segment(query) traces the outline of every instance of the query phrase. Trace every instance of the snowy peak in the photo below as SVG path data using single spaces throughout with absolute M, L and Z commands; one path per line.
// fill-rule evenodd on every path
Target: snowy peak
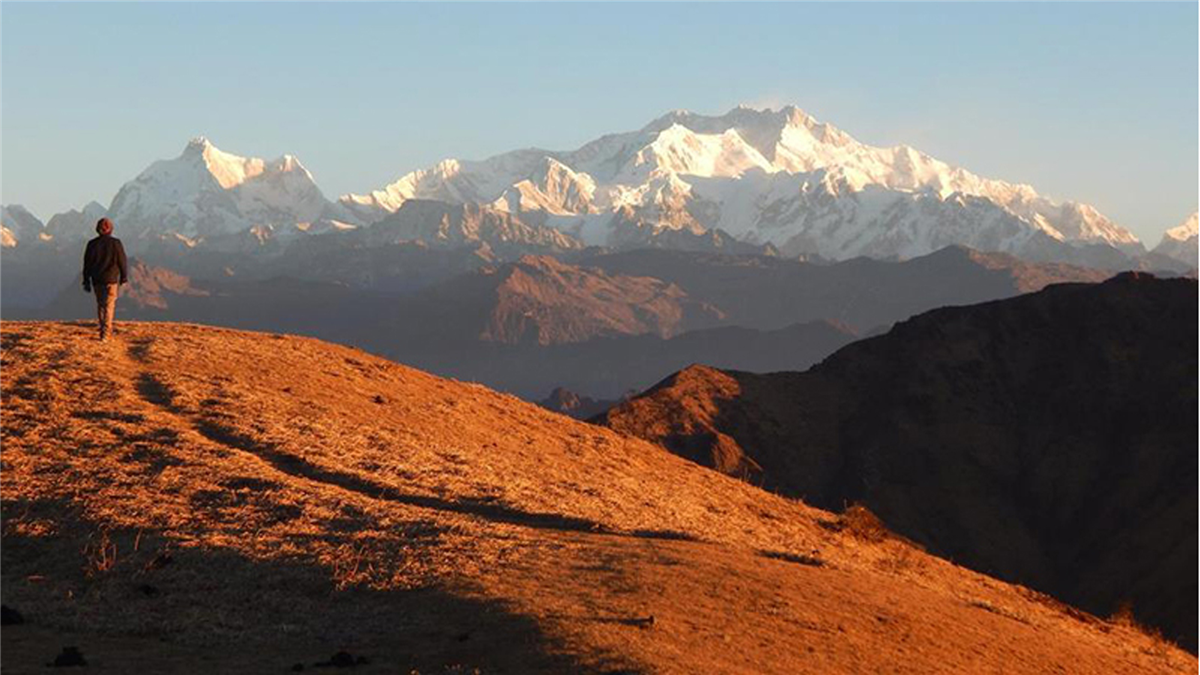
M 735 177 L 753 169 L 772 172 L 773 166 L 759 151 L 745 141 L 737 130 L 730 128 L 718 134 L 698 134 L 686 126 L 677 123 L 657 133 L 653 141 L 636 153 L 629 163 L 618 175 L 616 181 L 625 184 L 640 182 L 652 177 L 658 172 L 709 177 Z
M 225 189 L 230 189 L 263 172 L 264 163 L 261 159 L 253 158 L 249 159 L 223 152 L 207 142 L 200 156 L 203 160 L 205 166 L 221 187 Z
M 365 194 L 347 194 L 338 199 L 341 205 L 367 222 L 376 221 L 399 209 L 405 201 L 412 199 L 427 199 L 459 204 L 468 203 L 486 204 L 495 202 L 506 191 L 522 180 L 531 178 L 552 154 L 536 149 L 514 151 L 476 162 L 447 159 L 426 170 L 413 171 L 381 189 Z
M 1166 230 L 1160 243 L 1155 247 L 1154 252 L 1188 264 L 1195 268 L 1200 266 L 1200 228 L 1198 228 L 1198 214 L 1194 212 L 1179 225 Z
M 208 236 L 248 231 L 257 226 L 262 231 L 271 231 L 281 226 L 291 229 L 322 219 L 354 220 L 352 216 L 336 208 L 325 199 L 311 175 L 294 155 L 287 154 L 273 160 L 242 156 L 221 150 L 203 135 L 189 141 L 180 155 L 173 159 L 157 161 L 120 189 L 108 211 L 120 227 L 141 237 L 177 236 L 192 242 Z
M 205 136 L 199 136 L 190 140 L 180 156 L 181 160 L 200 161 L 223 189 L 230 189 L 242 184 L 249 180 L 263 175 L 296 172 L 311 182 L 312 177 L 295 156 L 287 154 L 270 162 L 259 158 L 249 158 L 222 151 L 214 145 Z
M 745 105 L 741 105 L 720 116 L 706 116 L 683 110 L 673 111 L 655 120 L 642 130 L 649 133 L 658 133 L 675 125 L 682 126 L 699 134 L 712 135 L 734 131 L 769 161 L 774 161 L 776 149 L 786 128 L 811 129 L 818 125 L 814 118 L 795 106 L 786 106 L 778 110 L 765 109 L 759 110 Z
M 555 215 L 566 215 L 585 214 L 593 211 L 592 203 L 596 187 L 595 181 L 586 173 L 578 173 L 552 157 L 546 157 L 543 165 L 527 178 L 516 183 L 496 201 L 496 206 L 509 212 L 540 211 Z
M 1164 234 L 1164 238 L 1177 241 L 1186 241 L 1189 239 L 1196 238 L 1200 230 L 1198 227 L 1198 213 L 1194 212 L 1178 226 L 1167 230 Z

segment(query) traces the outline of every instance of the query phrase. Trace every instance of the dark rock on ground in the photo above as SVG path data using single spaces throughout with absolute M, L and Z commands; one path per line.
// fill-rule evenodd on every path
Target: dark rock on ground
M 365 657 L 360 655 L 356 657 L 348 652 L 344 651 L 340 651 L 332 655 L 329 660 L 315 663 L 314 666 L 323 668 L 332 667 L 340 668 L 355 667 L 359 665 L 365 665 L 369 664 L 369 660 Z
M 50 667 L 72 667 L 76 666 L 83 667 L 88 665 L 86 660 L 79 649 L 73 646 L 65 646 Z

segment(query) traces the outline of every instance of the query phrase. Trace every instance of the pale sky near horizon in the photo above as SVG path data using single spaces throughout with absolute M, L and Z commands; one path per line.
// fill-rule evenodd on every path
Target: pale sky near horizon
M 0 202 L 23 204 L 42 219 L 93 200 L 108 205 L 118 188 L 155 160 L 177 156 L 191 136 L 204 134 L 226 152 L 272 158 L 287 153 L 299 156 L 328 197 L 380 188 L 409 171 L 447 158 L 478 159 L 521 147 L 571 149 L 605 133 L 636 129 L 673 108 L 718 115 L 739 103 L 775 107 L 791 103 L 873 145 L 906 144 L 987 177 L 1031 184 L 1046 196 L 1090 203 L 1151 245 L 1198 207 L 1198 3 L 1156 4 L 490 4 L 32 4 L 4 2 L 0 5 Z

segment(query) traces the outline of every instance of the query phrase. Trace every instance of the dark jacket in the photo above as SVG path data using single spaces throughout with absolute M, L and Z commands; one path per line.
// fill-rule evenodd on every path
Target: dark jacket
M 110 235 L 100 235 L 89 241 L 86 247 L 83 264 L 83 280 L 85 285 L 95 285 L 117 283 L 126 284 L 128 279 L 126 255 L 120 240 Z

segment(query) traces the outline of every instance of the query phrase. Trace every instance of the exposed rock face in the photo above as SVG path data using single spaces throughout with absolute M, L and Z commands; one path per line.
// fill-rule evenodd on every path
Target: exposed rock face
M 597 337 L 649 334 L 668 337 L 689 329 L 717 325 L 724 317 L 719 310 L 691 299 L 678 287 L 651 277 L 608 274 L 601 270 L 565 264 L 549 256 L 525 256 L 516 262 L 487 268 L 431 289 L 404 303 L 403 315 L 396 317 L 396 330 L 410 329 L 409 334 L 424 341 L 429 330 L 446 339 L 456 336 L 496 343 L 549 345 L 580 342 Z
M 194 287 L 189 278 L 164 268 L 150 266 L 139 260 L 131 261 L 129 272 L 130 282 L 129 287 L 125 294 L 127 298 L 140 306 L 167 309 L 169 296 L 208 296 L 210 291 Z
M 503 280 L 496 289 L 497 303 L 482 334 L 483 339 L 500 342 L 515 343 L 534 340 L 541 345 L 583 341 L 596 336 L 652 334 L 666 338 L 690 328 L 714 325 L 724 317 L 720 311 L 693 301 L 678 287 L 650 277 L 608 276 L 601 271 L 562 264 L 553 258 L 526 256 L 502 272 Z
M 1130 272 L 1098 285 L 1064 284 L 1034 294 L 972 306 L 934 310 L 898 324 L 886 335 L 851 344 L 807 372 L 755 375 L 696 367 L 678 373 L 644 394 L 605 413 L 603 424 L 652 440 L 686 457 L 830 509 L 861 500 L 893 529 L 962 564 L 1042 590 L 1091 611 L 1108 614 L 1127 601 L 1137 617 L 1194 650 L 1196 646 L 1197 486 L 1197 286 L 1195 280 L 1165 280 Z

